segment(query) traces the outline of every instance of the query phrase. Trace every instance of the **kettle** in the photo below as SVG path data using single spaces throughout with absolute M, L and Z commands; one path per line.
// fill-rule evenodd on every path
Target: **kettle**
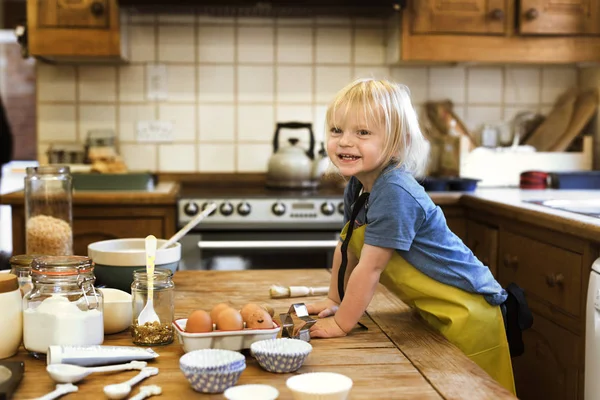
M 280 189 L 308 189 L 317 187 L 322 174 L 321 159 L 315 160 L 314 149 L 315 141 L 311 123 L 293 122 L 277 123 L 273 141 L 273 153 L 268 162 L 266 185 L 268 187 Z M 281 129 L 307 129 L 310 136 L 310 145 L 308 151 L 296 145 L 300 142 L 298 138 L 289 138 L 289 146 L 279 147 L 279 133 Z

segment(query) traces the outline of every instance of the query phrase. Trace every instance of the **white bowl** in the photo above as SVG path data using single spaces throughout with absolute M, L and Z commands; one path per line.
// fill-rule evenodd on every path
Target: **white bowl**
M 341 374 L 329 372 L 314 372 L 292 376 L 286 382 L 287 387 L 292 391 L 293 398 L 296 400 L 346 400 L 354 382 L 348 377 Z
M 244 385 L 240 385 L 228 388 L 223 394 L 227 400 L 274 400 L 278 398 L 280 392 L 275 387 L 263 384 L 248 384 Z
M 132 295 L 121 290 L 109 288 L 101 288 L 100 290 L 103 296 L 104 302 L 103 310 L 104 330 L 104 334 L 111 334 L 120 332 L 130 327 L 132 320 Z
M 88 257 L 92 258 L 95 264 L 110 266 L 134 267 L 145 266 L 146 262 L 145 251 L 145 238 L 129 238 L 127 239 L 117 239 L 95 242 L 88 245 Z M 157 239 L 157 248 L 155 262 L 155 266 L 179 262 L 181 255 L 181 244 L 177 242 L 165 249 L 158 248 L 168 240 L 164 239 Z

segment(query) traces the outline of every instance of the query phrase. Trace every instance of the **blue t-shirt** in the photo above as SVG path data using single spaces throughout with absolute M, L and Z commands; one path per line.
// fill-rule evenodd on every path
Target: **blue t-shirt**
M 442 210 L 436 206 L 420 184 L 408 173 L 400 168 L 389 167 L 376 179 L 367 203 L 356 219 L 355 226 L 367 224 L 364 243 L 375 246 L 395 249 L 404 259 L 421 272 L 438 281 L 472 293 L 482 294 L 489 304 L 498 305 L 506 301 L 507 293 L 494 278 L 489 269 L 478 260 L 467 246 L 448 227 Z M 344 200 L 345 211 L 344 223 L 348 222 L 357 191 L 361 183 L 353 176 L 345 189 Z

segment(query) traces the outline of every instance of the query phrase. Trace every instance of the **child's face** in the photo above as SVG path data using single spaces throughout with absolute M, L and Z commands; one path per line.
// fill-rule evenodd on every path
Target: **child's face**
M 384 124 L 376 118 L 366 118 L 364 110 L 360 107 L 346 111 L 344 107 L 337 110 L 333 120 L 334 124 L 330 129 L 327 142 L 327 152 L 333 163 L 339 170 L 341 174 L 347 177 L 356 176 L 367 190 L 371 189 L 372 185 L 383 169 L 383 158 L 385 139 L 385 131 Z

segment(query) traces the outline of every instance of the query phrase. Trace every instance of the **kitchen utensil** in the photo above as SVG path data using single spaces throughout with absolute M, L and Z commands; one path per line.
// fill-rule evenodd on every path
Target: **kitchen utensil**
M 296 303 L 291 305 L 287 313 L 280 314 L 280 317 L 282 325 L 282 333 L 281 337 L 286 337 L 298 339 L 308 342 L 310 341 L 310 334 L 309 330 L 311 326 L 315 324 L 316 322 L 308 313 L 306 305 L 303 303 Z M 291 314 L 295 314 L 303 323 L 297 327 Z
M 285 287 L 277 285 L 272 285 L 270 289 L 270 294 L 271 298 L 286 298 L 293 297 L 314 296 L 327 295 L 330 287 L 315 287 L 297 286 L 293 286 Z
M 69 382 L 64 384 L 57 384 L 55 390 L 43 396 L 36 399 L 37 400 L 52 400 L 60 397 L 66 394 L 78 391 L 78 387 Z
M 566 151 L 569 146 L 572 142 L 582 131 L 590 120 L 596 113 L 598 106 L 599 98 L 598 89 L 594 88 L 583 92 L 578 96 L 574 106 L 573 114 L 570 123 L 565 131 L 549 149 L 551 151 Z
M 158 368 L 152 367 L 146 367 L 141 370 L 139 374 L 127 381 L 126 382 L 104 386 L 104 392 L 107 397 L 111 399 L 122 399 L 128 396 L 131 391 L 132 386 L 140 382 L 144 379 L 155 375 L 159 372 Z
M 60 383 L 76 383 L 92 373 L 99 372 L 106 372 L 130 370 L 134 369 L 139 370 L 147 366 L 147 362 L 143 361 L 133 361 L 129 363 L 109 366 L 97 367 L 85 367 L 68 364 L 52 364 L 47 366 L 46 369 L 53 380 Z
M 189 222 L 181 229 L 159 247 L 159 249 L 164 249 L 168 247 L 174 243 L 178 241 L 201 221 L 211 213 L 217 208 L 217 203 L 211 203 L 199 214 L 195 217 Z
M 156 251 L 156 236 L 150 235 L 145 238 L 146 262 L 146 270 L 148 285 L 148 295 L 146 304 L 138 316 L 138 325 L 145 325 L 146 323 L 161 322 L 153 307 L 153 287 L 154 267 Z
M 149 386 L 143 386 L 140 388 L 140 392 L 134 396 L 131 397 L 130 400 L 142 400 L 148 397 L 150 397 L 156 395 L 160 395 L 162 392 L 162 388 L 156 385 L 151 385 Z

